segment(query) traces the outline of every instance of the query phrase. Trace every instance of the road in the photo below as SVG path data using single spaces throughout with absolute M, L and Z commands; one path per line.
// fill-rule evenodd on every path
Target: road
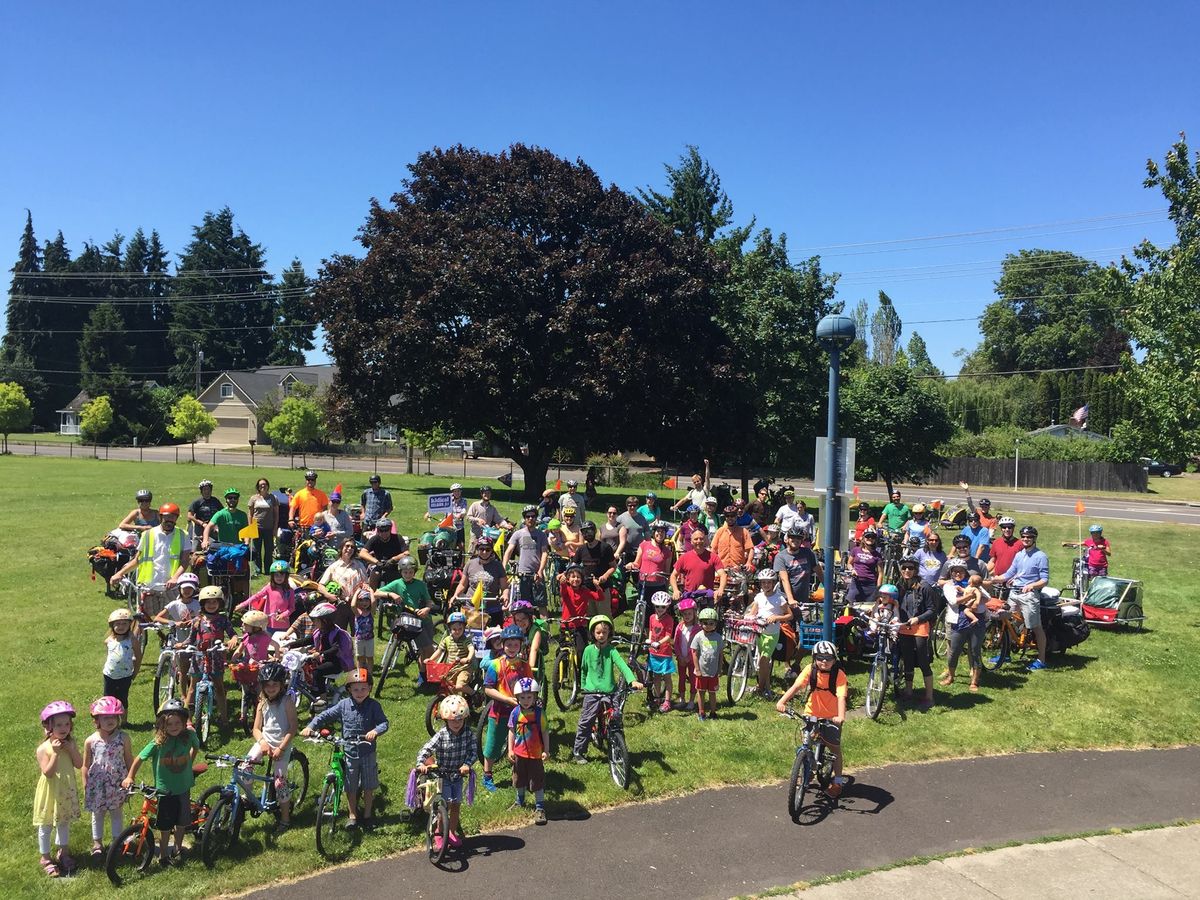
M 1132 496 L 1128 499 L 1085 498 L 1088 516 L 1106 520 L 1200 525 L 1200 504 L 1157 502 Z M 405 459 L 392 457 L 336 458 L 314 455 L 286 457 L 256 452 L 254 459 L 255 468 L 300 469 L 306 459 L 308 466 L 323 472 L 349 471 L 400 474 L 406 471 Z M 1070 494 L 1034 494 L 1001 489 L 979 488 L 976 494 L 992 498 L 995 508 L 1014 513 L 1074 516 L 1077 496 Z M 515 480 L 520 481 L 522 473 L 507 459 L 482 458 L 471 460 L 421 460 L 420 472 L 456 479 L 488 479 L 512 472 Z M 149 462 L 188 461 L 191 456 L 190 447 L 99 448 L 100 458 Z M 197 461 L 203 464 L 250 466 L 251 456 L 244 451 L 198 445 L 196 452 Z M 903 486 L 909 500 L 942 498 L 949 504 L 961 498 L 959 487 L 931 486 L 919 488 Z M 40 443 L 35 446 L 37 456 L 92 456 L 91 448 L 68 444 Z M 860 485 L 860 496 L 871 501 L 886 502 L 886 490 L 882 485 Z M 552 468 L 549 478 L 576 478 L 582 482 L 585 472 L 579 469 Z M 35 445 L 9 442 L 14 454 L 33 456 Z M 813 495 L 812 480 L 792 479 L 800 494 Z
M 802 810 L 800 824 L 787 817 L 784 786 L 709 790 L 663 802 L 632 805 L 605 812 L 471 837 L 466 858 L 448 860 L 443 870 L 433 867 L 421 851 L 336 870 L 250 894 L 261 900 L 324 900 L 332 896 L 413 898 L 486 895 L 498 889 L 515 894 L 531 884 L 541 896 L 609 900 L 615 896 L 680 900 L 727 898 L 855 869 L 874 868 L 912 857 L 1116 827 L 1130 827 L 1200 817 L 1200 747 L 1165 750 L 1040 753 L 858 770 L 836 810 L 823 805 Z M 484 802 L 509 802 L 504 793 Z

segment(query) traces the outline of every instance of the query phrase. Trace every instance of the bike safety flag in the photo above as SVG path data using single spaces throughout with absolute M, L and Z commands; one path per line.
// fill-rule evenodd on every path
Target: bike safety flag
M 249 539 L 258 539 L 260 535 L 256 521 L 251 521 L 246 527 L 239 530 L 238 534 L 238 538 L 242 540 Z
M 561 492 L 562 488 L 562 483 L 561 479 L 557 479 L 555 485 L 555 492 Z
M 512 473 L 505 473 L 497 477 L 497 480 L 507 488 L 512 488 Z
M 1085 514 L 1086 508 L 1083 502 L 1080 499 L 1075 506 L 1075 511 L 1076 515 L 1081 516 Z
M 507 532 L 501 531 L 494 544 L 493 551 L 499 558 L 504 548 L 507 535 Z
M 477 584 L 473 594 L 472 595 L 472 605 L 477 609 L 481 609 L 484 593 L 483 581 L 477 582 Z
M 454 519 L 453 514 L 448 514 L 439 524 L 438 528 L 452 528 L 454 523 Z
M 662 485 L 667 488 L 671 490 L 675 490 L 677 486 L 677 479 L 674 477 L 670 477 L 663 482 Z

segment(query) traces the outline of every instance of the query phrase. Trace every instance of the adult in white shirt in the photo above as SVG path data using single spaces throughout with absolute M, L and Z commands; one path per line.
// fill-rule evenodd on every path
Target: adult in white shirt
M 780 527 L 781 533 L 786 534 L 794 524 L 798 524 L 809 529 L 811 535 L 813 524 L 813 517 L 809 515 L 803 503 L 797 505 L 794 500 L 795 496 L 795 490 L 789 487 L 784 490 L 784 503 L 777 511 L 775 515 L 775 521 Z
M 690 505 L 695 505 L 698 509 L 703 509 L 707 498 L 711 479 L 710 460 L 704 459 L 704 475 L 694 474 L 691 478 L 691 486 L 680 500 L 671 507 L 673 511 L 679 511 Z

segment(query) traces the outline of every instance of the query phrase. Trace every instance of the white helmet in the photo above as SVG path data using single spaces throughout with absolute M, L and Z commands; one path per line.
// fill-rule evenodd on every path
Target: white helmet
M 836 657 L 837 654 L 835 646 L 832 641 L 822 640 L 816 643 L 812 649 L 813 656 L 831 656 Z

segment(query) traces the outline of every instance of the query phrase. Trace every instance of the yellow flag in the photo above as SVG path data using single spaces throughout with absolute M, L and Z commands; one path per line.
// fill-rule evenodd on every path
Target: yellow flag
M 499 536 L 495 542 L 494 547 L 494 553 L 499 557 L 504 549 L 507 532 L 501 531 Z
M 483 582 L 481 580 L 476 586 L 475 590 L 472 596 L 472 605 L 477 609 L 481 608 L 484 592 Z
M 245 528 L 239 530 L 238 535 L 239 539 L 259 539 L 259 532 L 257 524 L 255 521 L 251 521 Z

